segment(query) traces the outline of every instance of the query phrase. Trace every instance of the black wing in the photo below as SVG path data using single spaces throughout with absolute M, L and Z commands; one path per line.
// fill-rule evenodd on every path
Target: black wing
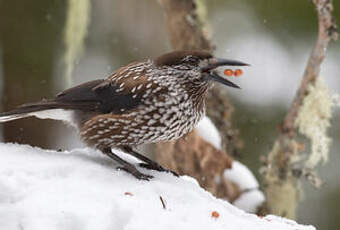
M 141 97 L 137 96 L 133 97 L 133 94 L 120 91 L 119 92 L 118 87 L 113 84 L 108 80 L 95 80 L 74 87 L 66 90 L 62 92 L 57 95 L 54 101 L 57 103 L 68 105 L 71 107 L 74 105 L 74 108 L 84 108 L 84 110 L 90 110 L 103 113 L 122 113 L 123 111 L 130 110 L 135 108 L 141 104 Z
M 111 84 L 111 80 L 95 80 L 77 86 L 64 91 L 58 94 L 55 99 L 49 100 L 43 100 L 39 102 L 26 104 L 22 105 L 17 108 L 7 112 L 0 113 L 0 122 L 4 122 L 25 117 L 30 113 L 53 109 L 61 109 L 85 111 L 104 113 L 116 113 L 118 114 L 135 108 L 142 103 L 140 96 L 131 94 L 126 91 L 117 93 L 117 87 Z

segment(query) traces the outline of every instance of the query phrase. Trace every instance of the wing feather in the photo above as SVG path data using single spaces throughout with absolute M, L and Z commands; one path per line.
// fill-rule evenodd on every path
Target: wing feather
M 88 82 L 69 89 L 59 93 L 55 99 L 55 102 L 62 104 L 74 105 L 76 107 L 80 107 L 80 105 L 87 105 L 86 108 L 92 107 L 94 111 L 102 113 L 120 113 L 124 111 L 132 109 L 139 105 L 141 101 L 139 97 L 133 97 L 131 94 L 118 90 L 119 88 L 109 80 L 96 80 L 94 81 Z

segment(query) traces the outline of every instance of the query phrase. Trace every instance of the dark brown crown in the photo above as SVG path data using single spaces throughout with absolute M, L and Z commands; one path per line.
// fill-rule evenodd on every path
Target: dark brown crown
M 212 58 L 212 56 L 209 52 L 205 51 L 202 51 L 194 50 L 192 51 L 175 51 L 167 53 L 156 58 L 154 62 L 156 66 L 164 66 L 164 65 L 168 66 L 180 64 L 183 60 L 186 57 L 190 56 L 195 57 L 201 60 L 205 59 Z

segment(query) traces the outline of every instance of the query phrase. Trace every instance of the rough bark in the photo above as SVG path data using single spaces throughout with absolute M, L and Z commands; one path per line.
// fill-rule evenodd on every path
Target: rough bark
M 333 7 L 331 0 L 313 0 L 317 10 L 319 27 L 318 36 L 314 47 L 307 64 L 300 86 L 287 114 L 280 127 L 278 137 L 271 152 L 267 156 L 264 177 L 266 185 L 267 207 L 269 212 L 275 214 L 295 219 L 296 215 L 296 209 L 299 198 L 299 179 L 302 173 L 296 169 L 296 162 L 301 144 L 296 141 L 296 121 L 299 110 L 303 104 L 305 98 L 308 94 L 308 90 L 309 86 L 314 84 L 320 72 L 320 67 L 325 56 L 328 44 L 331 39 L 337 40 L 336 25 L 332 15 Z
M 167 20 L 167 24 L 169 37 L 172 47 L 176 50 L 187 50 L 202 49 L 211 51 L 215 48 L 211 43 L 207 37 L 207 34 L 204 30 L 203 23 L 197 13 L 197 6 L 196 1 L 192 0 L 159 0 L 159 2 L 163 8 L 166 14 Z

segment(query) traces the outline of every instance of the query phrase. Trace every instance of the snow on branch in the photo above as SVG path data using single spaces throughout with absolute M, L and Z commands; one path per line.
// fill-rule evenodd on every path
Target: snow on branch
M 197 182 L 192 178 L 185 176 L 178 178 L 166 173 L 150 172 L 156 177 L 149 182 L 137 180 L 125 172 L 115 170 L 116 165 L 109 159 L 98 151 L 87 149 L 80 149 L 69 152 L 60 152 L 44 150 L 23 145 L 11 144 L 0 144 L 0 229 L 13 230 L 29 229 L 40 230 L 52 229 L 65 230 L 82 230 L 127 229 L 131 230 L 150 229 L 211 229 L 294 230 L 316 230 L 311 226 L 299 225 L 293 221 L 273 216 L 259 217 L 240 210 L 226 202 L 215 198 L 211 194 L 199 187 Z

